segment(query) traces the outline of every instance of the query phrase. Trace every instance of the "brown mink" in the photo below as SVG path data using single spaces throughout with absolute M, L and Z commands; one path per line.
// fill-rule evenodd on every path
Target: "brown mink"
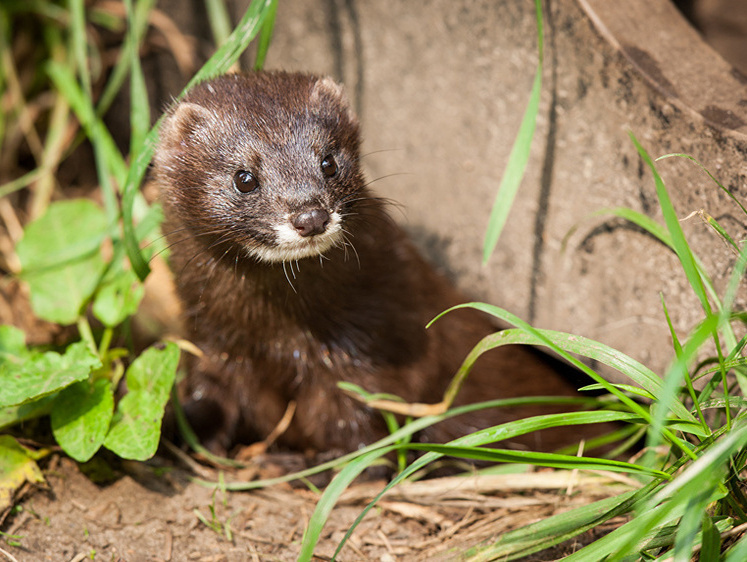
M 382 202 L 368 189 L 359 164 L 359 124 L 340 86 L 330 79 L 299 73 L 259 72 L 246 75 L 227 75 L 198 85 L 170 111 L 163 124 L 154 170 L 162 195 L 166 219 L 164 230 L 171 246 L 171 264 L 184 310 L 187 337 L 204 351 L 204 357 L 191 363 L 185 386 L 187 413 L 210 448 L 221 450 L 267 437 L 293 400 L 297 405 L 291 424 L 278 443 L 300 451 L 333 452 L 354 450 L 387 434 L 381 414 L 342 392 L 336 383 L 350 380 L 371 392 L 393 393 L 411 402 L 437 402 L 468 352 L 483 336 L 497 330 L 489 318 L 474 310 L 460 310 L 449 314 L 426 330 L 426 324 L 443 310 L 467 300 L 422 258 L 401 228 L 391 220 Z M 576 387 L 559 374 L 567 366 L 530 348 L 508 345 L 481 357 L 458 397 L 458 403 L 531 395 L 574 395 Z M 551 410 L 532 407 L 513 410 L 495 409 L 448 420 L 422 432 L 418 440 L 443 442 L 479 428 Z M 550 448 L 574 440 L 560 431 L 542 436 L 528 435 L 502 446 Z

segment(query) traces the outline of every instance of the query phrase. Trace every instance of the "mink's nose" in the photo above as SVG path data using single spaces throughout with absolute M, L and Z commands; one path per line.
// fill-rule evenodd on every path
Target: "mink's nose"
M 292 225 L 300 235 L 306 237 L 321 234 L 325 231 L 330 219 L 329 213 L 323 209 L 318 208 L 307 211 L 305 211 L 295 216 L 291 221 Z

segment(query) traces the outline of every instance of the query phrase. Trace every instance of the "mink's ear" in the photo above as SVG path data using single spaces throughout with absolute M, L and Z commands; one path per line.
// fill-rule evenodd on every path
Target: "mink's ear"
M 343 86 L 329 77 L 321 77 L 314 85 L 311 95 L 311 104 L 319 104 L 323 99 L 332 100 L 347 117 L 352 123 L 357 125 L 358 121 L 357 117 L 348 99 Z
M 160 128 L 159 152 L 170 152 L 174 150 L 180 150 L 215 134 L 215 127 L 210 126 L 214 120 L 213 114 L 203 106 L 187 102 L 182 102 L 171 111 L 164 120 Z

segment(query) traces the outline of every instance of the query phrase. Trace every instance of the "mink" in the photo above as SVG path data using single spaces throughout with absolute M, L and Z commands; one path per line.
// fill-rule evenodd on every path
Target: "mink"
M 154 176 L 160 188 L 165 217 L 164 232 L 170 245 L 170 262 L 183 308 L 186 337 L 202 349 L 203 357 L 191 361 L 183 388 L 188 416 L 208 446 L 219 451 L 266 438 L 294 400 L 296 413 L 277 444 L 288 449 L 321 453 L 352 451 L 383 437 L 388 432 L 381 414 L 339 389 L 339 381 L 350 381 L 373 393 L 390 393 L 410 402 L 437 403 L 471 348 L 497 327 L 490 317 L 473 309 L 454 310 L 426 329 L 426 324 L 443 311 L 468 300 L 420 254 L 403 229 L 389 216 L 386 203 L 371 191 L 361 171 L 359 123 L 341 86 L 329 78 L 300 73 L 257 72 L 226 75 L 197 85 L 169 111 L 163 123 L 154 162 Z M 577 396 L 572 368 L 529 347 L 513 345 L 496 348 L 479 359 L 458 396 L 456 404 L 532 395 Z M 557 410 L 533 406 L 510 409 L 489 409 L 447 420 L 418 433 L 417 440 L 444 442 L 478 429 L 526 416 Z M 562 430 L 518 437 L 501 446 L 549 449 L 579 437 Z

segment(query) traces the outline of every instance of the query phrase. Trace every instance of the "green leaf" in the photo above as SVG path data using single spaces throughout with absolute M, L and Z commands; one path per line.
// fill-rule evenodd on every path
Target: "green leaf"
M 257 44 L 256 54 L 254 66 L 254 70 L 261 70 L 264 66 L 265 61 L 271 40 L 275 21 L 278 3 L 278 0 L 271 0 L 271 4 L 268 13 L 265 17 Z
M 159 440 L 163 409 L 154 397 L 145 392 L 128 392 L 120 401 L 109 432 L 104 442 L 105 447 L 123 458 L 143 461 L 149 459 L 155 454 Z
M 56 202 L 50 205 L 44 215 L 28 224 L 25 229 L 23 238 L 17 243 L 16 250 L 24 272 L 31 272 L 62 267 L 72 261 L 76 261 L 97 252 L 107 232 L 107 220 L 100 207 L 87 198 Z
M 25 342 L 25 335 L 23 331 L 11 325 L 0 325 L 0 362 L 13 357 L 24 357 L 27 353 Z
M 92 309 L 95 316 L 107 327 L 115 327 L 137 311 L 140 302 L 144 295 L 144 287 L 132 270 L 125 270 L 115 278 L 107 282 L 99 289 L 94 300 Z
M 68 347 L 64 355 L 52 352 L 30 354 L 22 363 L 7 361 L 0 364 L 0 407 L 22 404 L 58 391 L 76 382 L 86 379 L 92 370 L 101 366 L 99 359 L 84 342 L 76 342 Z
M 99 248 L 107 231 L 107 221 L 101 209 L 91 201 L 82 199 L 58 202 L 51 205 L 43 216 L 28 225 L 21 240 L 15 248 L 22 265 L 22 276 L 30 285 L 32 309 L 40 318 L 65 325 L 75 323 L 83 308 L 94 292 L 105 267 Z
M 44 481 L 42 473 L 35 461 L 39 457 L 19 444 L 11 435 L 0 435 L 0 513 L 11 507 L 14 492 L 26 482 L 38 483 Z
M 75 323 L 82 313 L 85 306 L 93 294 L 104 271 L 106 265 L 100 255 L 95 254 L 86 259 L 69 263 L 66 267 L 40 273 L 24 275 L 24 279 L 28 282 L 31 294 L 31 302 L 32 308 L 37 316 L 45 320 L 63 325 L 69 325 Z
M 51 411 L 53 403 L 56 398 L 56 394 L 52 394 L 30 402 L 15 406 L 0 407 L 0 430 L 7 428 L 27 420 L 34 419 L 48 415 Z
M 543 58 L 543 21 L 541 4 L 540 0 L 535 0 L 537 19 L 537 25 L 539 60 L 530 96 L 521 124 L 510 153 L 508 162 L 498 189 L 491 213 L 483 247 L 483 264 L 487 262 L 494 250 L 507 219 L 515 197 L 523 177 L 528 162 L 539 109 L 541 93 Z
M 213 41 L 216 46 L 223 44 L 231 33 L 231 20 L 226 6 L 224 0 L 206 0 L 205 5 L 206 11 L 212 34 Z
M 128 392 L 118 405 L 111 427 L 104 444 L 109 449 L 125 459 L 145 460 L 153 456 L 157 449 L 165 406 L 175 379 L 179 356 L 178 347 L 172 343 L 167 343 L 164 349 L 150 348 L 134 361 L 126 373 Z
M 130 392 L 141 391 L 154 397 L 157 403 L 163 408 L 168 400 L 174 382 L 179 359 L 179 348 L 175 343 L 167 342 L 163 349 L 152 347 L 145 351 L 134 361 L 127 371 L 126 376 L 127 386 Z
M 326 488 L 322 496 L 319 500 L 311 517 L 304 535 L 303 540 L 297 562 L 307 562 L 312 560 L 315 548 L 328 517 L 340 496 L 350 484 L 362 471 L 371 466 L 372 462 L 395 449 L 395 445 L 368 452 L 346 465 L 335 477 Z
M 465 361 L 460 370 L 470 366 L 469 361 L 474 362 L 481 353 L 500 345 L 515 343 L 544 346 L 548 347 L 570 362 L 618 397 L 634 411 L 639 413 L 645 419 L 650 419 L 649 413 L 625 396 L 616 388 L 569 354 L 569 352 L 589 358 L 614 368 L 638 384 L 650 394 L 658 397 L 662 394 L 663 382 L 655 373 L 636 360 L 602 343 L 580 336 L 549 330 L 535 329 L 518 317 L 499 307 L 482 303 L 467 303 L 453 307 L 438 316 L 436 320 L 452 310 L 460 308 L 475 308 L 518 327 L 518 329 L 505 330 L 486 336 L 473 350 Z M 696 421 L 693 415 L 679 401 L 668 405 L 674 414 L 682 420 Z
M 747 426 L 735 424 L 734 429 L 681 472 L 672 481 L 658 489 L 654 496 L 643 500 L 638 509 L 638 515 L 630 521 L 587 547 L 571 555 L 567 560 L 599 561 L 610 555 L 609 559 L 620 560 L 622 554 L 629 554 L 644 546 L 651 533 L 681 517 L 690 505 L 691 498 L 699 496 L 704 490 L 713 493 L 709 501 L 713 501 L 724 495 L 718 487 L 719 479 L 725 472 L 723 468 L 725 463 L 747 443 Z
M 472 433 L 449 442 L 446 446 L 467 447 L 480 446 L 505 440 L 509 440 L 516 436 L 551 427 L 566 426 L 588 423 L 603 423 L 615 420 L 629 420 L 634 418 L 634 414 L 619 412 L 601 411 L 599 412 L 575 412 L 556 414 L 541 415 L 510 422 Z M 443 456 L 439 451 L 429 451 L 414 461 L 406 469 L 391 480 L 363 510 L 352 524 L 339 544 L 336 551 L 337 555 L 360 522 L 383 495 L 400 482 Z M 402 428 L 400 432 L 417 423 L 424 423 L 429 418 L 422 418 Z M 376 444 L 384 445 L 390 437 L 381 440 Z
M 132 0 L 124 0 L 128 24 L 129 41 L 127 43 L 128 49 L 125 53 L 130 60 L 130 98 L 131 102 L 130 119 L 131 141 L 130 154 L 138 154 L 142 149 L 151 124 L 150 107 L 144 74 L 141 67 L 139 51 L 141 36 L 136 16 L 133 12 Z M 151 0 L 149 9 L 156 3 Z
M 652 475 L 667 479 L 669 475 L 665 472 L 622 461 L 599 458 L 580 457 L 573 455 L 566 455 L 554 453 L 539 453 L 527 451 L 516 451 L 505 449 L 464 446 L 443 445 L 430 443 L 413 443 L 406 446 L 410 449 L 435 452 L 444 455 L 482 461 L 530 464 L 561 469 L 604 470 L 615 472 Z
M 102 378 L 95 380 L 92 385 L 88 380 L 76 383 L 63 390 L 59 395 L 53 406 L 50 418 L 54 436 L 58 443 L 71 457 L 80 462 L 88 461 L 101 446 L 107 433 L 113 412 L 114 404 L 113 394 L 109 380 Z
M 723 558 L 724 562 L 742 562 L 747 559 L 747 535 L 743 535 L 740 539 L 725 552 L 726 556 Z M 701 560 L 709 560 L 706 558 L 701 558 Z
M 655 397 L 647 391 L 638 387 L 626 384 L 618 383 L 611 383 L 611 386 L 619 389 L 645 398 L 649 400 L 655 400 Z M 606 390 L 606 386 L 596 383 L 579 388 L 579 392 L 602 390 Z
M 87 135 L 95 145 L 102 149 L 101 154 L 106 156 L 106 167 L 114 176 L 119 185 L 123 185 L 127 170 L 127 166 L 111 134 L 101 119 L 96 114 L 90 98 L 84 93 L 70 68 L 58 61 L 50 60 L 46 66 L 47 72 L 55 87 L 66 99 L 78 118 Z

